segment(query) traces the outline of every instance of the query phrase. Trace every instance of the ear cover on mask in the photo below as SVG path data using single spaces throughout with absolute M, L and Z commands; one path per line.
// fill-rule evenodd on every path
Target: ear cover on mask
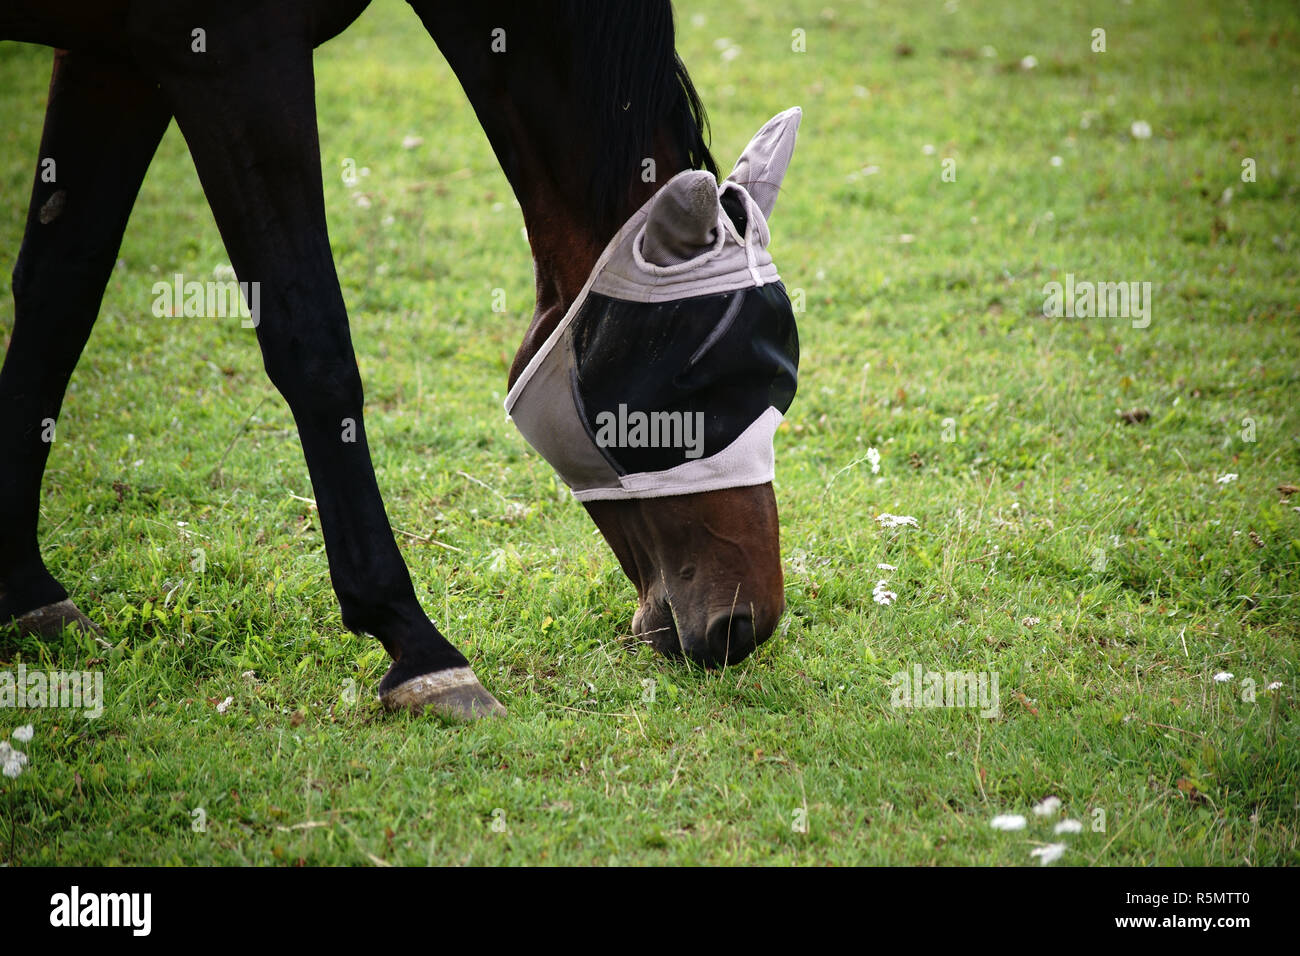
M 687 170 L 669 181 L 627 221 L 606 247 L 573 305 L 520 375 L 506 398 L 506 410 L 528 442 L 554 467 L 579 500 L 659 497 L 767 483 L 774 475 L 773 435 L 796 392 L 798 343 L 792 307 L 767 249 L 770 239 L 767 223 L 791 158 L 801 113 L 794 107 L 774 117 L 751 140 L 729 177 L 719 185 L 708 171 Z

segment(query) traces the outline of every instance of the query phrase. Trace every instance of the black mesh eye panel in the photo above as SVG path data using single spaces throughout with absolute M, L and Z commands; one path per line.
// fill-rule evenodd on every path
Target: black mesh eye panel
M 784 412 L 795 397 L 799 343 L 791 306 L 783 285 L 776 283 L 733 292 L 658 303 L 628 302 L 590 293 L 569 329 L 574 357 L 577 408 L 595 442 L 600 412 L 618 414 L 620 404 L 629 412 L 703 414 L 702 457 L 713 456 L 729 445 L 771 405 Z M 686 447 L 631 447 L 614 445 L 601 450 L 620 474 L 661 471 L 690 461 Z

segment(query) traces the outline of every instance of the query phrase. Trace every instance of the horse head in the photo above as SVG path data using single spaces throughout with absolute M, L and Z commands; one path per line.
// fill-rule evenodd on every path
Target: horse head
M 708 170 L 686 170 L 676 175 L 639 207 L 606 245 L 563 317 L 540 345 L 535 339 L 506 399 L 507 410 L 527 440 L 551 463 L 587 509 L 638 591 L 633 633 L 664 652 L 716 667 L 741 660 L 772 634 L 785 606 L 774 476 L 773 436 L 795 393 L 799 349 L 793 311 L 770 255 L 768 222 L 793 150 L 800 114 L 796 107 L 773 118 L 754 137 L 729 176 L 720 183 Z

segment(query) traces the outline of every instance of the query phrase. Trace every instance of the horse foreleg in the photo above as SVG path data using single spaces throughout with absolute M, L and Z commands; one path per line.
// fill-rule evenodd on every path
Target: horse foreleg
M 42 563 L 37 536 L 40 488 L 66 387 L 95 321 L 129 215 L 145 173 L 171 115 L 156 87 L 128 64 L 88 52 L 56 53 L 36 176 L 21 250 L 13 273 L 14 327 L 0 378 L 0 625 L 14 625 L 25 631 L 54 635 L 70 624 L 94 629 Z
M 253 320 L 268 375 L 289 405 L 299 432 L 318 507 L 333 585 L 348 629 L 377 637 L 395 661 L 380 684 L 380 697 L 388 707 L 433 708 L 453 716 L 471 717 L 504 712 L 500 704 L 480 685 L 463 656 L 443 636 L 421 608 L 387 518 L 371 462 L 363 416 L 362 388 L 327 233 L 316 122 L 310 41 L 284 21 L 267 22 L 255 37 L 219 26 L 208 29 L 207 48 L 222 55 L 188 55 L 189 19 L 171 15 L 140 22 L 139 48 L 159 65 L 159 78 L 186 139 L 232 263 L 241 282 L 257 284 L 260 311 Z

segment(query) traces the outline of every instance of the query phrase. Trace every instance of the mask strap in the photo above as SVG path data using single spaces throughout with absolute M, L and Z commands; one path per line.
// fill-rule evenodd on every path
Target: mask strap
M 735 182 L 729 182 L 722 188 L 735 190 L 740 192 L 746 207 L 746 235 L 742 237 L 725 211 L 719 216 L 730 235 L 745 249 L 748 271 L 756 286 L 763 286 L 764 282 L 759 269 L 756 249 L 758 236 L 756 223 L 765 221 L 761 211 L 748 191 Z

